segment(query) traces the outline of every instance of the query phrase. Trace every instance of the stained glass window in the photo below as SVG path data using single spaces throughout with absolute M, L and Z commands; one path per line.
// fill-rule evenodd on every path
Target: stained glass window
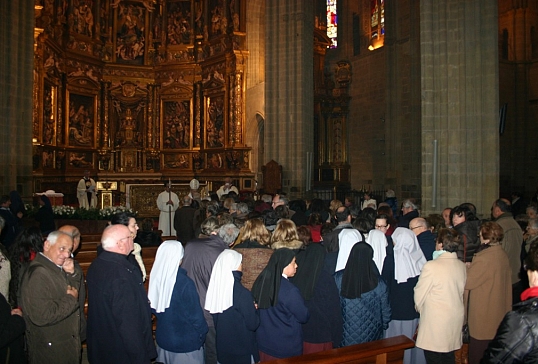
M 327 0 L 327 35 L 332 41 L 330 48 L 337 48 L 337 0 Z
M 370 0 L 370 44 L 368 49 L 373 50 L 383 46 L 384 45 L 385 25 L 385 15 L 384 10 L 385 0 Z

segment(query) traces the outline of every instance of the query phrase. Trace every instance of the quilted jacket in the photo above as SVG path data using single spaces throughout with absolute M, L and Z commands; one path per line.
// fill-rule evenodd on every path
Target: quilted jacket
M 387 287 L 380 276 L 378 286 L 373 290 L 363 294 L 360 298 L 350 299 L 340 296 L 342 314 L 344 322 L 343 329 L 343 337 L 341 346 L 346 346 L 378 340 L 383 338 L 383 331 L 388 328 L 388 324 L 391 319 L 391 310 L 388 295 Z M 342 282 L 343 270 L 334 273 L 335 280 L 339 291 L 341 290 Z

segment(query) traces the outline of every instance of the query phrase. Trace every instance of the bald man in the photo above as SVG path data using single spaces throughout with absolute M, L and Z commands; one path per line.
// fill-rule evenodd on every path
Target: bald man
M 134 248 L 133 236 L 127 227 L 123 225 L 118 224 L 108 226 L 104 231 L 100 242 L 104 250 L 92 263 L 87 273 L 88 295 L 88 321 L 87 332 L 88 358 L 90 363 L 111 364 L 120 363 L 149 364 L 157 355 L 152 335 L 151 313 L 147 295 L 142 282 L 142 278 L 134 265 L 127 258 Z

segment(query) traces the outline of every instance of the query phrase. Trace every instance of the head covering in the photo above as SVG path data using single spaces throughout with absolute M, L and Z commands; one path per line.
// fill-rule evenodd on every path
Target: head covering
M 405 283 L 408 279 L 420 275 L 421 270 L 426 261 L 426 260 L 415 235 L 411 230 L 399 226 L 394 232 L 392 236 L 394 243 L 395 278 L 398 283 Z
M 212 269 L 211 275 L 206 296 L 205 306 L 204 308 L 211 313 L 221 313 L 233 305 L 233 299 L 234 277 L 232 272 L 237 270 L 241 264 L 242 260 L 242 255 L 238 252 L 230 249 L 226 249 L 220 253 Z
M 372 229 L 369 233 L 368 237 L 366 241 L 373 249 L 373 259 L 376 265 L 379 272 L 382 272 L 384 260 L 385 260 L 386 254 L 387 240 L 385 234 L 381 231 L 376 229 Z
M 252 289 L 252 294 L 260 309 L 265 309 L 276 305 L 278 301 L 278 296 L 282 275 L 284 268 L 290 264 L 295 256 L 295 254 L 293 250 L 286 248 L 282 248 L 274 251 L 266 266 L 254 283 Z
M 51 203 L 49 197 L 45 195 L 41 195 L 40 198 L 43 202 L 44 204 L 43 208 L 48 211 L 52 213 L 53 211 Z
M 360 298 L 362 294 L 370 291 L 377 287 L 379 273 L 373 260 L 374 251 L 370 245 L 364 242 L 359 242 L 352 247 L 342 278 L 341 296 L 351 299 Z
M 179 267 L 184 255 L 184 249 L 181 243 L 176 240 L 169 240 L 163 242 L 158 248 L 153 266 L 151 271 L 151 275 L 149 283 L 148 297 L 150 301 L 151 308 L 155 309 L 157 313 L 164 312 L 169 306 Z
M 197 190 L 198 189 L 200 184 L 198 180 L 196 179 L 192 179 L 189 184 L 190 188 L 194 190 Z
M 344 269 L 348 259 L 351 250 L 353 246 L 358 242 L 363 241 L 362 237 L 358 230 L 354 229 L 348 229 L 346 228 L 341 231 L 338 236 L 339 242 L 339 249 L 336 267 L 335 272 Z
M 324 265 L 324 261 L 326 253 L 326 249 L 320 244 L 311 244 L 303 251 L 301 251 L 297 254 L 296 259 L 297 265 L 300 267 L 294 277 L 290 279 L 299 289 L 304 300 L 309 300 L 313 297 L 314 289 Z

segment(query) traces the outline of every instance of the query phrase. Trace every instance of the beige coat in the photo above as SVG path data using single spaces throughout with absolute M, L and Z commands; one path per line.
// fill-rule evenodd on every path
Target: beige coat
M 428 262 L 424 265 L 417 284 L 414 289 L 414 298 L 416 310 L 420 313 L 420 321 L 416 346 L 425 350 L 437 352 L 448 352 L 459 349 L 462 345 L 462 339 L 461 334 L 464 317 L 463 295 L 466 278 L 466 268 L 464 263 L 458 260 L 456 253 L 445 252 L 436 259 Z
M 512 302 L 512 291 L 510 263 L 507 255 L 501 245 L 495 245 L 474 255 L 470 268 L 467 270 L 467 282 L 465 286 L 465 290 L 470 290 L 469 299 L 469 315 L 468 319 L 470 336 L 479 340 L 490 340 L 494 338 L 498 327 L 505 314 L 511 310 Z

